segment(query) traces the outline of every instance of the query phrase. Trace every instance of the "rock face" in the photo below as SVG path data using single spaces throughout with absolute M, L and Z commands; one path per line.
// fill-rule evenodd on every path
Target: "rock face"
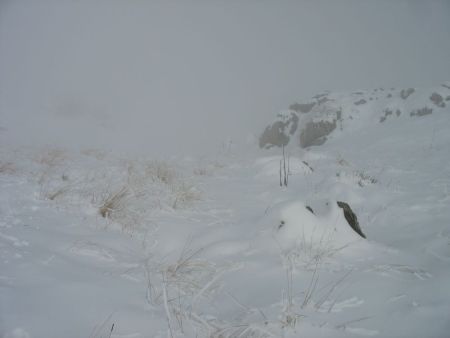
M 292 135 L 297 131 L 299 119 L 296 113 L 292 112 L 289 114 L 279 114 L 276 121 L 271 125 L 267 127 L 262 134 L 259 139 L 259 147 L 262 148 L 268 149 L 274 146 L 280 147 L 285 146 L 289 143 L 291 134 Z
M 284 123 L 280 121 L 275 121 L 272 125 L 267 127 L 262 134 L 259 139 L 259 144 L 260 148 L 264 148 L 268 149 L 274 146 L 280 147 L 285 146 L 289 143 L 289 136 L 285 134 L 285 130 Z
M 308 122 L 302 130 L 300 134 L 300 147 L 304 148 L 316 145 L 322 145 L 327 140 L 327 136 L 336 128 L 336 120 L 332 121 L 334 122 L 324 121 L 312 122 Z
M 359 223 L 356 216 L 348 204 L 344 202 L 338 200 L 337 204 L 342 210 L 343 208 L 344 216 L 345 218 L 352 229 L 361 236 L 361 237 L 366 238 L 365 234 L 362 231 L 359 225 Z
M 279 147 L 286 146 L 293 138 L 296 145 L 300 145 L 303 148 L 316 145 L 321 145 L 327 140 L 327 136 L 337 127 L 337 121 L 341 119 L 342 113 L 341 109 L 335 107 L 331 104 L 333 100 L 327 97 L 328 94 L 321 94 L 313 97 L 313 102 L 305 103 L 295 103 L 290 106 L 288 112 L 278 114 L 276 120 L 264 130 L 259 139 L 259 144 L 260 148 L 268 149 L 274 147 Z M 309 122 L 304 122 L 300 129 L 300 120 L 304 117 L 309 118 Z M 313 120 L 307 116 L 320 114 L 320 118 Z
M 309 113 L 316 104 L 316 102 L 311 102 L 313 103 L 307 103 L 303 104 L 299 103 L 295 103 L 289 106 L 289 109 L 294 111 L 296 112 L 305 113 Z

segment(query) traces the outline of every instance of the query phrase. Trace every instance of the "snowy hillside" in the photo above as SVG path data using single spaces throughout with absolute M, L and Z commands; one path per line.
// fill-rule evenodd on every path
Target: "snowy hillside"
M 348 94 L 327 93 L 302 104 L 296 104 L 266 129 L 261 146 L 248 153 L 220 153 L 210 158 L 174 158 L 158 159 L 136 158 L 90 149 L 78 152 L 55 148 L 19 147 L 3 142 L 0 152 L 0 336 L 7 338 L 114 337 L 118 338 L 163 337 L 449 337 L 450 322 L 450 85 L 427 89 L 403 90 L 380 89 Z M 349 226 L 342 204 L 348 204 L 356 216 L 365 240 Z M 287 187 L 280 176 L 281 149 L 275 146 L 286 144 Z
M 260 137 L 259 144 L 261 148 L 269 148 L 273 146 L 292 145 L 304 148 L 323 144 L 330 138 L 338 138 L 342 131 L 346 134 L 366 128 L 370 125 L 376 128 L 379 124 L 388 123 L 397 118 L 401 121 L 441 112 L 450 104 L 450 82 L 434 88 L 421 88 L 389 89 L 379 88 L 372 90 L 359 91 L 348 93 L 325 93 L 317 95 L 305 102 L 292 104 L 287 111 L 279 113 L 275 121 L 266 128 Z

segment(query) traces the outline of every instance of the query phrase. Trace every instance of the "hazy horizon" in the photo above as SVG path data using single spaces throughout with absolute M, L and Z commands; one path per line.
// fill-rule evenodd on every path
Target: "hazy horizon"
M 194 1 L 0 1 L 0 127 L 5 129 L 0 134 L 3 139 L 16 143 L 86 146 L 108 146 L 154 154 L 195 153 L 218 150 L 223 142 L 230 140 L 241 144 L 249 134 L 258 134 L 262 126 L 278 111 L 286 108 L 293 102 L 326 90 L 340 91 L 382 87 L 431 86 L 450 80 L 450 2 L 445 1 Z

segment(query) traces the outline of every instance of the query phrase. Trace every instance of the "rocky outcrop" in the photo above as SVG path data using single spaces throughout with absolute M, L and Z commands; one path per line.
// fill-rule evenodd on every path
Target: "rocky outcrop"
M 287 145 L 289 142 L 289 136 L 286 135 L 284 129 L 284 124 L 280 121 L 275 121 L 272 125 L 267 127 L 262 134 L 259 139 L 259 144 L 260 148 L 264 148 L 268 149 L 274 146 L 278 146 L 279 147 Z
M 415 90 L 414 88 L 407 88 L 409 89 L 405 89 L 401 90 L 400 95 L 401 98 L 405 100 L 412 94 L 416 91 Z
M 275 146 L 279 147 L 286 146 L 289 142 L 292 135 L 297 131 L 299 119 L 296 113 L 292 112 L 289 114 L 279 114 L 276 121 L 271 125 L 267 127 L 262 134 L 259 139 L 259 147 L 262 148 L 268 149 Z
M 305 148 L 313 146 L 319 146 L 336 138 L 338 134 L 345 133 L 346 128 L 360 129 L 368 123 L 393 123 L 393 119 L 399 121 L 407 117 L 421 118 L 434 113 L 449 111 L 450 93 L 446 85 L 429 88 L 407 88 L 400 90 L 393 88 L 385 90 L 379 88 L 375 90 L 356 91 L 345 93 L 338 93 L 326 92 L 312 97 L 305 101 L 299 101 L 289 106 L 289 110 L 277 115 L 275 121 L 266 127 L 259 139 L 260 148 L 268 149 L 273 147 L 294 146 Z
M 294 111 L 296 112 L 305 113 L 309 113 L 313 108 L 316 104 L 316 102 L 311 102 L 313 103 L 305 103 L 303 104 L 299 103 L 295 103 L 289 106 L 289 109 Z
M 308 122 L 302 130 L 300 134 L 300 146 L 303 148 L 314 146 L 322 145 L 327 140 L 327 136 L 336 128 L 336 120 L 333 120 L 333 122 L 325 121 L 312 122 Z

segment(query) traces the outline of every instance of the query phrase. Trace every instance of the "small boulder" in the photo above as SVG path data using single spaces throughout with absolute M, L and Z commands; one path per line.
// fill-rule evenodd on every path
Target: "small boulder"
M 441 108 L 444 108 L 445 106 L 444 98 L 439 94 L 435 92 L 430 96 L 430 100 L 437 106 Z
M 415 90 L 414 88 L 407 88 L 409 89 L 405 89 L 401 90 L 400 95 L 401 98 L 405 100 L 412 94 L 416 91 Z
M 362 231 L 359 225 L 359 223 L 355 214 L 347 203 L 341 201 L 337 201 L 337 205 L 342 209 L 343 209 L 345 219 L 353 230 L 361 236 L 361 237 L 366 238 L 365 234 Z
M 306 205 L 305 208 L 311 212 L 313 215 L 314 213 L 314 212 L 312 208 L 310 206 Z

